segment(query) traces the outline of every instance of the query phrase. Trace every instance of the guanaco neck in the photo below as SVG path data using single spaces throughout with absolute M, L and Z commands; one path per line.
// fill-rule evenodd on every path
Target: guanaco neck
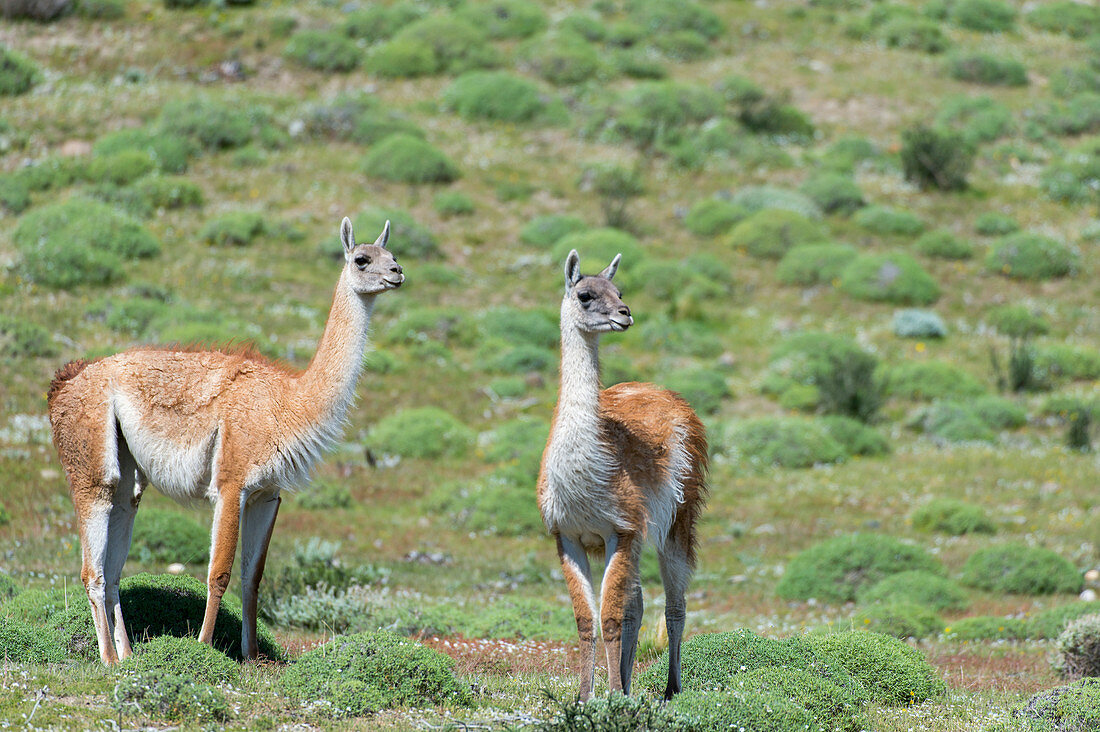
M 308 367 L 299 375 L 297 387 L 305 401 L 313 407 L 316 421 L 341 423 L 352 400 L 362 367 L 363 355 L 367 345 L 370 320 L 376 295 L 359 295 L 350 286 L 344 269 L 336 286 L 329 315 L 315 354 Z
M 559 396 L 554 415 L 554 434 L 559 435 L 564 431 L 589 433 L 586 437 L 592 438 L 598 426 L 598 414 L 599 396 L 601 390 L 598 353 L 599 335 L 582 331 L 575 326 L 571 312 L 571 304 L 564 300 L 561 313 L 561 354 Z

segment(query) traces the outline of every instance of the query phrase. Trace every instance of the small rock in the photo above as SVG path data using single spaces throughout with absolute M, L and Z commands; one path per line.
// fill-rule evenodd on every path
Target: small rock
M 40 471 L 40 477 L 44 480 L 53 480 L 61 476 L 58 470 L 47 468 Z
M 178 575 L 182 574 L 185 570 L 185 565 L 181 563 L 171 563 L 166 569 L 166 573 L 173 575 Z
M 58 148 L 58 154 L 65 157 L 71 157 L 87 155 L 91 153 L 92 149 L 92 144 L 84 140 L 77 140 L 73 139 L 65 142 Z
M 1098 596 L 1097 592 L 1091 588 L 1083 590 L 1079 596 L 1080 601 L 1091 602 L 1097 600 Z
M 1095 584 L 1097 580 L 1100 580 L 1100 571 L 1091 568 L 1088 572 L 1085 572 L 1085 582 L 1088 582 L 1090 584 Z

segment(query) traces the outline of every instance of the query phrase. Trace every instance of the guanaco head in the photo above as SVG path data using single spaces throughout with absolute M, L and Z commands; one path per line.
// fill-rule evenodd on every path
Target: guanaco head
M 404 281 L 403 271 L 391 252 L 385 248 L 390 234 L 390 223 L 387 219 L 382 232 L 373 244 L 355 243 L 351 221 L 346 216 L 341 223 L 340 234 L 345 254 L 346 266 L 352 288 L 359 294 L 364 295 L 374 294 L 399 287 Z
M 567 257 L 564 268 L 566 285 L 565 304 L 571 320 L 577 328 L 583 332 L 595 333 L 626 330 L 634 322 L 629 309 L 621 299 L 621 292 L 611 281 L 617 270 L 622 254 L 617 254 L 609 265 L 596 276 L 582 275 L 579 268 L 579 256 L 576 250 L 572 250 Z

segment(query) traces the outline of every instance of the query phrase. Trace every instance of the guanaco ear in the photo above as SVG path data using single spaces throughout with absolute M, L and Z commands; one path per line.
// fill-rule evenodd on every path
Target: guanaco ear
M 391 226 L 388 219 L 385 224 L 382 232 L 375 241 L 375 245 L 385 249 L 389 238 Z
M 348 217 L 344 217 L 341 224 L 340 231 L 341 239 L 346 255 L 350 255 L 355 246 L 352 224 Z
M 621 259 L 621 253 L 618 253 L 607 267 L 598 275 L 610 280 L 613 278 L 617 270 L 618 265 Z
M 574 249 L 568 254 L 564 268 L 565 278 L 567 287 L 574 285 L 581 279 L 581 275 L 579 265 L 579 253 Z

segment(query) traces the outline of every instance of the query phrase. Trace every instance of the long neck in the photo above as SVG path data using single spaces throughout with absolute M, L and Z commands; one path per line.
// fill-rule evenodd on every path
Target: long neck
M 555 424 L 568 423 L 572 424 L 587 423 L 596 419 L 601 386 L 599 373 L 598 334 L 581 332 L 572 321 L 567 303 L 563 303 L 561 319 L 561 365 L 559 397 L 555 413 Z
M 362 363 L 363 356 L 368 340 L 368 330 L 375 296 L 362 296 L 354 292 L 346 282 L 346 274 L 342 273 L 335 290 L 330 313 L 313 359 L 299 378 L 299 388 L 315 409 L 318 423 L 333 420 L 342 421 L 353 398 Z

